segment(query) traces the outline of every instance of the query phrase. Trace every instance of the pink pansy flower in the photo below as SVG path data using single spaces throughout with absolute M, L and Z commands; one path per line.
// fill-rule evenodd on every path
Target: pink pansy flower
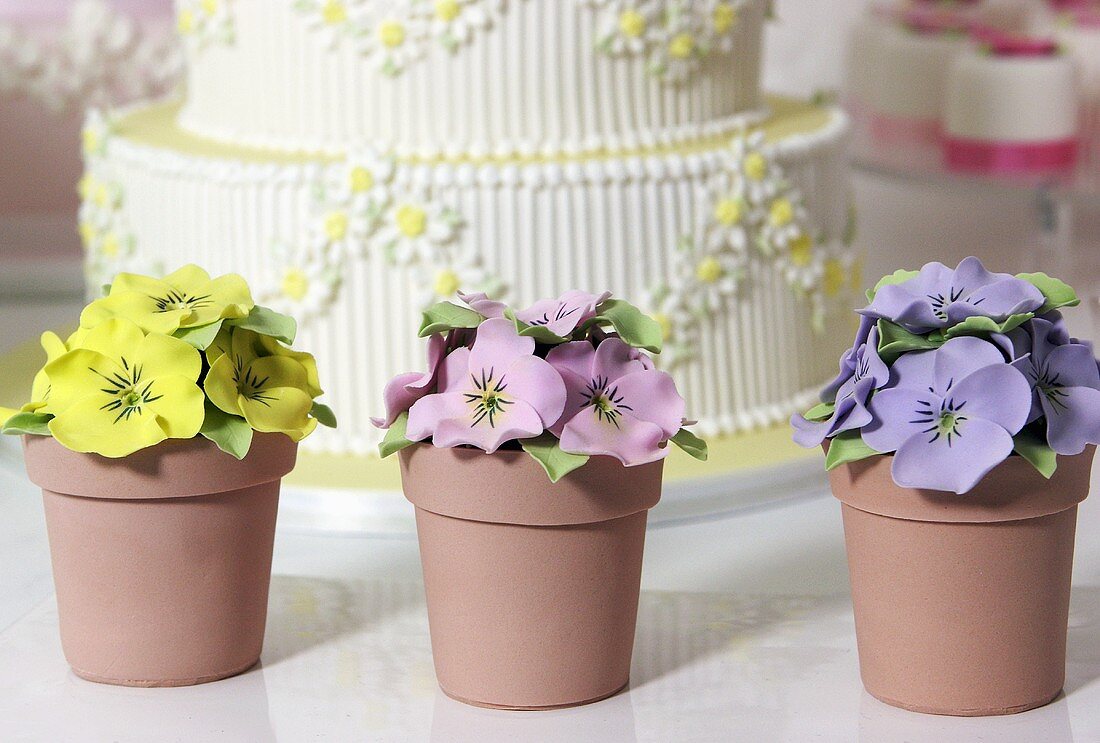
M 535 339 L 519 336 L 512 322 L 504 318 L 493 318 L 480 325 L 472 348 L 458 348 L 446 357 L 440 369 L 437 387 L 440 391 L 417 400 L 410 409 L 406 435 L 411 442 L 431 438 L 436 447 L 475 446 L 491 454 L 506 442 L 538 436 L 561 417 L 566 401 L 566 388 L 559 373 L 545 360 L 534 355 Z
M 485 293 L 464 293 L 460 291 L 457 297 L 473 310 L 488 319 L 504 317 L 505 310 L 507 309 L 507 305 L 502 302 L 490 299 Z
M 610 291 L 598 295 L 572 289 L 556 299 L 541 300 L 522 312 L 517 313 L 517 318 L 528 325 L 545 327 L 552 333 L 562 338 L 567 338 L 583 323 L 596 316 L 596 308 L 611 296 Z
M 429 338 L 428 353 L 428 372 L 411 372 L 398 375 L 387 384 L 383 394 L 386 411 L 386 418 L 372 418 L 373 424 L 380 428 L 389 428 L 400 415 L 409 410 L 414 403 L 426 395 L 433 388 L 438 377 L 440 366 L 445 356 L 447 341 L 443 335 L 437 334 Z
M 570 453 L 613 456 L 627 466 L 641 465 L 664 458 L 668 452 L 666 442 L 679 431 L 684 420 L 685 402 L 678 393 L 671 375 L 654 369 L 648 357 L 616 337 L 610 337 L 595 347 L 588 341 L 576 341 L 560 345 L 551 350 L 547 358 L 565 381 L 568 397 L 564 414 L 553 430 L 559 435 L 562 450 Z

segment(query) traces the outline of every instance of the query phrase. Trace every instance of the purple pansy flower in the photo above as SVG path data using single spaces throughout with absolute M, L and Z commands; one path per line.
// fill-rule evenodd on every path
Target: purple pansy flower
M 551 431 L 559 435 L 562 451 L 576 454 L 613 456 L 628 467 L 664 459 L 668 452 L 666 442 L 679 431 L 684 421 L 685 404 L 669 374 L 654 369 L 651 361 L 645 355 L 616 337 L 610 337 L 595 347 L 588 341 L 577 341 L 555 346 L 546 357 L 565 381 L 568 397 L 563 416 Z
M 887 319 L 916 334 L 924 334 L 936 329 L 955 325 L 973 316 L 988 317 L 999 322 L 1013 315 L 1035 311 L 1045 303 L 1044 295 L 1031 283 L 1007 274 L 992 273 L 986 270 L 978 258 L 965 258 L 954 271 L 938 261 L 925 265 L 917 276 L 900 284 L 885 286 L 879 289 L 870 305 L 860 312 L 865 316 Z
M 867 342 L 871 331 L 878 321 L 873 318 L 861 315 L 860 322 L 855 341 L 852 347 L 844 352 L 840 360 L 840 368 L 837 377 L 824 388 L 819 396 L 822 403 L 833 403 L 837 398 L 840 388 L 851 379 L 855 371 L 857 363 L 856 358 L 859 351 Z M 876 356 L 877 354 L 877 332 L 876 334 Z
M 517 313 L 517 318 L 528 325 L 545 327 L 552 333 L 562 338 L 567 338 L 583 323 L 597 315 L 597 307 L 611 296 L 610 291 L 598 295 L 572 289 L 556 299 L 541 300 L 522 312 Z
M 878 355 L 878 329 L 872 327 L 866 340 L 851 356 L 852 373 L 840 386 L 835 396 L 835 408 L 831 417 L 827 421 L 816 422 L 810 421 L 800 415 L 791 416 L 791 425 L 795 428 L 794 441 L 805 448 L 819 446 L 826 438 L 841 432 L 861 428 L 871 422 L 872 416 L 866 406 L 873 392 L 887 384 L 890 378 L 890 370 Z
M 1012 365 L 1023 373 L 1033 389 L 1028 422 L 1045 416 L 1048 444 L 1057 454 L 1072 455 L 1081 453 L 1087 445 L 1100 443 L 1100 373 L 1091 345 L 1071 341 L 1062 323 L 1038 318 L 1009 334 L 1017 359 Z
M 892 366 L 890 386 L 878 392 L 869 403 L 874 421 L 862 430 L 863 442 L 880 453 L 896 452 L 892 467 L 893 480 L 902 487 L 925 488 L 965 493 L 1014 450 L 1012 437 L 1026 424 L 1031 407 L 1031 388 L 1023 374 L 1008 364 L 996 345 L 975 337 L 961 337 L 950 340 L 937 350 L 903 354 Z
M 409 410 L 414 403 L 426 395 L 436 383 L 441 363 L 445 356 L 447 341 L 443 335 L 437 334 L 430 337 L 428 347 L 428 371 L 423 373 L 419 372 L 412 372 L 401 374 L 394 378 L 386 385 L 383 395 L 386 412 L 385 418 L 372 418 L 372 422 L 376 427 L 385 429 L 390 427 L 401 414 Z
M 534 355 L 535 339 L 519 336 L 512 322 L 504 318 L 488 319 L 479 326 L 472 348 L 461 347 L 447 355 L 439 371 L 438 393 L 425 396 L 415 402 L 410 409 L 406 435 L 411 442 L 430 438 L 436 447 L 475 446 L 491 454 L 506 442 L 540 435 L 560 418 L 566 402 L 566 389 L 559 373 L 545 360 Z
M 464 293 L 460 291 L 457 297 L 473 310 L 488 319 L 493 319 L 503 317 L 507 306 L 505 303 L 495 300 L 490 299 L 485 293 Z

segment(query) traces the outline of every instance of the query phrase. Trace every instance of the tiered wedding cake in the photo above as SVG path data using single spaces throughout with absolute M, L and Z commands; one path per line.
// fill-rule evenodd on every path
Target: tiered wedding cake
M 381 437 L 368 421 L 381 411 L 381 389 L 394 373 L 423 367 L 423 348 L 413 341 L 422 308 L 461 289 L 503 294 L 519 305 L 572 288 L 612 291 L 648 307 L 668 331 L 665 365 L 675 364 L 704 434 L 733 434 L 784 422 L 834 372 L 843 340 L 820 332 L 825 314 L 851 308 L 858 269 L 849 253 L 849 187 L 844 154 L 847 120 L 833 108 L 762 96 L 759 87 L 763 27 L 770 3 L 759 0 L 178 0 L 179 31 L 186 37 L 189 73 L 185 99 L 91 118 L 86 138 L 88 160 L 82 228 L 93 273 L 104 279 L 119 269 L 168 270 L 187 262 L 244 274 L 261 290 L 258 300 L 305 318 L 300 337 L 330 372 L 325 390 L 341 417 L 341 429 L 315 444 L 329 453 L 371 454 Z

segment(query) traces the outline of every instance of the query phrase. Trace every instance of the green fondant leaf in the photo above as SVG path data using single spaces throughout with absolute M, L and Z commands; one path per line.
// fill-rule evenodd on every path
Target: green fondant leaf
M 522 448 L 540 464 L 549 476 L 551 481 L 555 483 L 571 472 L 586 464 L 589 460 L 589 456 L 566 453 L 561 449 L 559 440 L 551 434 L 545 433 L 539 437 L 519 441 Z
M 1006 333 L 1018 327 L 1032 318 L 1032 313 L 1024 313 L 1011 316 L 1004 321 L 999 323 L 989 318 L 977 316 L 967 318 L 966 320 L 943 331 L 942 337 L 946 340 L 961 336 L 985 336 L 995 333 Z
M 822 421 L 831 418 L 835 409 L 835 403 L 819 403 L 804 413 L 803 416 L 807 421 Z
M 1027 274 L 1020 274 L 1016 277 L 1034 285 L 1047 299 L 1043 306 L 1036 310 L 1035 315 L 1041 315 L 1062 307 L 1073 307 L 1080 304 L 1080 300 L 1073 289 L 1065 283 L 1042 272 Z
M 261 306 L 255 306 L 247 317 L 225 321 L 226 324 L 254 331 L 262 335 L 269 336 L 289 346 L 293 344 L 296 336 L 297 328 L 297 322 L 292 318 Z
M 240 460 L 244 459 L 250 449 L 253 437 L 253 428 L 242 418 L 226 413 L 207 400 L 205 410 L 205 418 L 200 431 L 201 435 L 215 444 L 222 451 Z
M 11 435 L 29 435 L 48 436 L 52 435 L 48 427 L 48 423 L 54 416 L 47 414 L 23 412 L 15 414 L 0 426 L 0 433 Z
M 330 407 L 321 403 L 314 402 L 310 415 L 317 420 L 319 424 L 329 428 L 337 428 L 338 424 L 336 416 Z
M 661 353 L 663 334 L 660 326 L 656 321 L 628 302 L 616 299 L 609 299 L 600 306 L 600 313 L 595 319 L 595 323 L 606 322 L 611 324 L 624 342 L 631 346 L 657 354 Z
M 423 318 L 419 333 L 419 337 L 427 337 L 439 333 L 444 333 L 457 329 L 477 328 L 484 319 L 480 314 L 470 309 L 459 306 L 449 302 L 441 302 L 424 311 Z
M 408 419 L 408 412 L 401 414 L 394 422 L 387 431 L 386 435 L 379 446 L 379 451 L 382 458 L 388 457 L 404 449 L 417 443 L 406 438 L 406 434 Z
M 518 319 L 512 309 L 509 308 L 504 311 L 505 317 L 513 322 L 519 335 L 525 337 L 531 337 L 538 343 L 549 345 L 558 345 L 569 341 L 569 339 L 559 336 L 551 331 L 546 326 L 536 325 L 529 325 Z
M 1019 432 L 1013 439 L 1014 451 L 1033 465 L 1038 472 L 1048 479 L 1052 477 L 1057 467 L 1057 456 L 1053 449 L 1048 445 L 1044 437 L 1030 427 Z
M 203 351 L 207 349 L 214 341 L 222 327 L 224 321 L 219 321 L 205 326 L 194 328 L 184 328 L 179 330 L 175 333 L 175 337 L 188 343 L 198 350 Z
M 900 326 L 885 320 L 879 319 L 878 327 L 880 338 L 879 353 L 885 363 L 890 365 L 905 352 L 929 350 L 936 349 L 943 343 L 942 339 L 937 339 L 927 336 L 919 336 L 908 331 Z
M 826 457 L 826 470 L 829 471 L 841 465 L 857 461 L 882 454 L 863 443 L 860 431 L 846 431 L 830 439 L 830 443 Z
M 681 428 L 677 434 L 669 440 L 682 450 L 694 458 L 700 461 L 707 461 L 709 455 L 707 443 L 686 428 Z
M 873 301 L 875 296 L 880 289 L 886 286 L 900 284 L 910 280 L 918 276 L 920 272 L 909 270 L 899 269 L 892 274 L 885 276 L 877 283 L 873 289 L 868 290 L 867 297 L 869 302 Z

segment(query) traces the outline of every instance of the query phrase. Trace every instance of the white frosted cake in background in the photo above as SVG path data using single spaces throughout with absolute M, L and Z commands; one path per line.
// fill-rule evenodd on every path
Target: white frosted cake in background
M 76 227 L 77 195 L 75 185 L 81 174 L 80 133 L 86 107 L 122 103 L 169 91 L 182 64 L 172 25 L 171 0 L 0 0 L 0 149 L 0 255 L 6 279 L 22 280 L 18 264 L 50 258 L 75 260 L 80 248 Z M 36 286 L 49 285 L 51 278 L 45 274 Z
M 89 199 L 83 212 L 89 265 L 105 280 L 118 267 L 158 271 L 195 261 L 214 272 L 241 271 L 258 290 L 257 299 L 303 318 L 300 338 L 329 373 L 324 388 L 342 420 L 339 431 L 311 438 L 315 453 L 372 457 L 381 436 L 368 421 L 381 411 L 381 390 L 393 374 L 424 367 L 423 345 L 414 341 L 422 308 L 461 289 L 495 292 L 518 306 L 574 288 L 612 291 L 647 307 L 667 329 L 665 365 L 674 365 L 701 431 L 712 436 L 741 434 L 783 424 L 833 374 L 844 341 L 821 332 L 826 314 L 850 311 L 862 281 L 849 247 L 852 230 L 844 114 L 832 108 L 764 96 L 760 90 L 761 44 L 768 3 L 763 0 L 635 2 L 604 0 L 424 0 L 417 2 L 324 0 L 179 0 L 177 11 L 187 55 L 187 97 L 90 118 L 87 188 L 112 195 L 104 204 Z M 132 247 L 115 262 L 101 250 L 107 240 Z

